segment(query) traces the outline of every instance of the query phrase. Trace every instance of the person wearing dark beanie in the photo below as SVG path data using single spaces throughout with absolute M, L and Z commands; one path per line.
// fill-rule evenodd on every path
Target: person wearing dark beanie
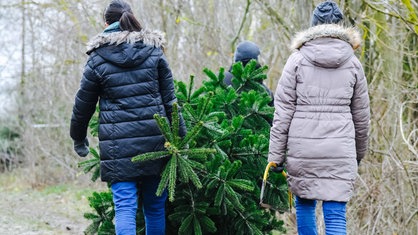
M 318 5 L 313 12 L 313 14 L 311 22 L 311 26 L 315 26 L 321 24 L 337 24 L 343 20 L 343 15 L 341 11 L 335 2 L 330 1 L 326 1 Z
M 322 209 L 326 235 L 346 235 L 346 204 L 354 194 L 354 187 L 359 164 L 367 153 L 368 137 L 370 122 L 370 104 L 366 79 L 362 65 L 353 52 L 359 47 L 361 40 L 360 32 L 351 27 L 344 27 L 341 23 L 343 19 L 343 14 L 336 4 L 330 0 L 318 5 L 313 12 L 311 27 L 297 34 L 292 41 L 291 47 L 294 51 L 288 59 L 284 68 L 275 93 L 275 110 L 273 123 L 270 133 L 270 139 L 268 161 L 276 164 L 276 167 L 286 167 L 289 188 L 296 197 L 296 221 L 299 235 L 314 235 L 318 234 L 316 226 L 316 207 L 317 201 L 322 201 Z
M 257 62 L 256 68 L 260 68 L 261 66 L 259 62 L 258 58 L 260 54 L 260 50 L 259 46 L 255 43 L 251 41 L 246 40 L 239 43 L 234 54 L 234 63 L 236 63 L 241 62 L 244 67 L 252 60 L 256 60 Z M 227 72 L 225 72 L 224 83 L 224 84 L 228 86 L 232 85 L 232 80 L 233 76 L 231 72 L 232 68 L 232 64 Z M 272 91 L 261 81 L 260 83 L 261 85 L 266 91 L 271 98 L 271 100 L 269 104 L 269 106 L 273 106 L 274 104 L 274 95 Z M 269 119 L 268 122 L 271 123 L 272 119 Z
M 244 41 L 240 43 L 239 43 L 236 50 L 234 54 L 234 60 L 235 62 L 239 62 L 239 61 L 247 63 L 249 60 L 254 59 L 258 61 L 258 57 L 260 54 L 260 50 L 257 44 L 254 43 L 250 41 Z

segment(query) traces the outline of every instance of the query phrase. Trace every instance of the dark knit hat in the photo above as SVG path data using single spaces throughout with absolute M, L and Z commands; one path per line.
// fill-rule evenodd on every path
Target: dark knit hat
M 315 26 L 321 24 L 336 24 L 340 22 L 343 18 L 343 15 L 341 11 L 335 2 L 331 1 L 327 1 L 321 3 L 317 6 L 313 12 L 312 20 L 311 22 L 311 26 Z
M 259 60 L 258 59 L 259 54 L 260 56 L 260 50 L 258 46 L 254 43 L 250 41 L 244 41 L 240 43 L 239 43 L 236 50 L 234 57 L 234 60 L 235 62 L 248 60 L 253 59 Z

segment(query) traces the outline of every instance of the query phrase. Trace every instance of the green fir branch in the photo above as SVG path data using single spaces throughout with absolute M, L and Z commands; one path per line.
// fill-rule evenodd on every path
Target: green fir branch
M 168 169 L 168 165 L 170 164 L 170 160 L 165 167 L 161 174 L 161 179 L 159 184 L 157 188 L 156 194 L 157 196 L 161 196 L 163 192 L 167 187 L 167 186 L 169 183 L 169 177 L 170 171 Z
M 174 201 L 175 190 L 177 175 L 177 161 L 178 159 L 176 155 L 174 155 L 170 160 L 165 170 L 167 170 L 169 171 L 168 178 L 169 176 L 168 185 L 168 193 L 169 199 L 170 201 Z
M 193 223 L 194 233 L 192 234 L 198 235 L 202 235 L 202 231 L 200 223 L 196 216 L 194 216 L 193 219 Z
M 90 172 L 92 172 L 92 176 L 91 179 L 94 183 L 100 176 L 100 158 L 99 154 L 96 149 L 92 148 L 89 148 L 90 152 L 93 157 L 93 158 L 83 161 L 78 163 L 78 167 L 80 167 L 82 168 L 84 173 L 86 174 Z
M 157 152 L 150 152 L 139 155 L 132 158 L 132 161 L 135 162 L 139 162 L 151 160 L 154 160 L 166 157 L 170 155 L 170 152 L 168 151 L 159 151 Z
M 235 188 L 244 191 L 248 191 L 250 192 L 254 190 L 254 186 L 250 180 L 240 179 L 232 179 L 227 182 L 227 184 L 233 188 Z
M 228 185 L 229 184 L 225 184 L 224 188 L 226 197 L 231 202 L 235 209 L 240 210 L 238 211 L 242 211 L 245 209 L 243 205 L 242 205 L 240 201 L 239 194 L 232 189 L 233 188 Z
M 185 118 L 188 117 L 192 118 L 191 119 L 190 121 L 194 123 L 198 122 L 199 120 L 198 121 L 199 116 L 198 115 L 193 108 L 189 103 L 185 103 L 187 104 L 184 104 L 183 109 L 186 115 Z
M 194 75 L 190 75 L 190 80 L 188 92 L 187 101 L 190 102 L 191 102 L 192 96 L 192 90 L 194 86 Z
M 189 178 L 189 174 L 190 174 L 189 168 L 186 167 L 186 166 L 188 163 L 183 157 L 179 157 L 178 159 L 179 163 L 178 167 L 179 177 L 181 182 L 188 182 Z M 191 170 L 192 173 L 194 171 L 192 170 Z
M 193 128 L 189 133 L 187 133 L 183 140 L 180 142 L 179 146 L 182 147 L 186 146 L 189 142 L 195 138 L 202 128 L 203 124 L 202 120 L 201 122 L 200 120 Z
M 93 192 L 92 196 L 88 197 L 89 204 L 91 208 L 95 209 L 95 213 L 84 213 L 84 217 L 89 220 L 92 220 L 92 224 L 89 225 L 85 231 L 86 234 L 96 234 L 101 230 L 112 232 L 111 230 L 109 231 L 109 224 L 113 225 L 112 221 L 115 213 L 114 208 L 111 192 Z
M 177 103 L 173 103 L 172 114 L 172 128 L 173 144 L 177 146 L 181 138 L 179 135 L 180 122 L 179 113 L 179 108 Z
M 207 113 L 207 111 L 210 106 L 210 102 L 212 97 L 213 97 L 214 93 L 212 92 L 208 92 L 207 95 L 207 97 L 203 98 L 199 104 L 197 111 L 199 119 L 197 120 L 201 121 Z
M 154 118 L 157 122 L 158 126 L 160 129 L 165 138 L 168 142 L 173 142 L 173 134 L 171 131 L 171 129 L 168 120 L 164 117 L 163 117 L 158 114 L 154 114 Z
M 190 180 L 196 188 L 202 188 L 202 184 L 200 181 L 198 176 L 192 168 L 191 165 L 190 161 L 181 157 L 178 159 L 182 162 L 181 166 L 183 166 L 179 169 L 184 171 L 184 172 L 187 176 L 187 180 Z
M 202 71 L 206 74 L 209 79 L 209 81 L 204 81 L 203 83 L 207 90 L 212 90 L 212 91 L 217 87 L 221 87 L 225 89 L 226 87 L 225 83 L 224 85 L 224 80 L 225 76 L 224 73 L 224 69 L 222 66 L 219 70 L 218 76 L 212 71 L 206 68 Z
M 225 193 L 224 189 L 225 185 L 223 184 L 221 184 L 218 189 L 215 196 L 214 200 L 214 204 L 216 207 L 220 207 L 222 202 L 224 198 Z
M 187 102 L 191 102 L 188 99 L 188 95 L 187 88 L 185 83 L 181 81 L 175 81 L 176 92 L 176 96 L 179 102 L 185 103 Z
M 189 214 L 183 221 L 180 226 L 178 231 L 180 235 L 181 234 L 192 234 L 192 229 L 191 229 L 193 218 L 194 217 L 193 214 Z
M 207 148 L 194 148 L 192 149 L 187 149 L 179 150 L 179 154 L 184 155 L 186 155 L 190 157 L 194 157 L 194 159 L 206 160 L 206 155 L 213 153 L 216 153 L 216 151 L 215 149 Z

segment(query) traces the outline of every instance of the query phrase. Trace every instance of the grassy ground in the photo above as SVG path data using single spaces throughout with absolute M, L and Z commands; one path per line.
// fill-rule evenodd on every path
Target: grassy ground
M 0 234 L 15 235 L 81 235 L 90 222 L 83 217 L 84 212 L 91 212 L 87 198 L 95 191 L 103 191 L 107 190 L 105 184 L 100 182 L 92 184 L 88 177 L 63 184 L 33 188 L 21 175 L 25 174 L 18 170 L 12 172 L 0 173 Z M 280 219 L 284 220 L 287 230 L 286 235 L 291 235 L 296 234 L 295 227 L 294 214 L 288 213 L 278 214 Z M 282 233 L 274 231 L 273 235 L 281 235 Z
M 90 211 L 87 198 L 94 191 L 98 191 L 105 190 L 103 183 L 82 183 L 77 181 L 34 189 L 22 180 L 17 170 L 12 173 L 0 173 L 0 234 L 17 235 L 58 235 L 83 234 L 83 230 L 89 225 L 89 221 L 83 218 L 83 214 Z

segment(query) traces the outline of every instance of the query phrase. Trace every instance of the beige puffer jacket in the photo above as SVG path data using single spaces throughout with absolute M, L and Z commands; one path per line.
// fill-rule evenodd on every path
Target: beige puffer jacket
M 367 147 L 370 113 L 367 83 L 362 66 L 354 54 L 354 50 L 360 45 L 360 34 L 354 29 L 332 24 L 326 24 L 312 27 L 296 36 L 291 47 L 296 50 L 289 58 L 285 66 L 275 93 L 275 111 L 273 125 L 271 129 L 270 144 L 268 160 L 282 165 L 286 160 L 286 168 L 288 172 L 288 182 L 292 192 L 301 198 L 328 201 L 339 201 L 346 202 L 353 196 L 353 188 L 357 171 L 357 160 L 361 160 L 365 155 Z

